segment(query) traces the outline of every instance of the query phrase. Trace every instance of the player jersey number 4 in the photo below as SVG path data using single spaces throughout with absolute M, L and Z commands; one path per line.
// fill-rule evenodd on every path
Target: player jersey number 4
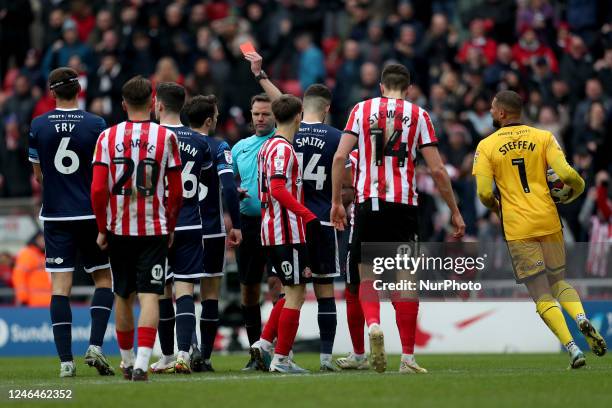
M 359 102 L 352 110 L 344 131 L 358 137 L 358 148 L 359 154 L 356 189 L 358 203 L 375 198 L 390 202 L 417 206 L 417 200 L 415 163 L 417 148 L 438 144 L 431 120 L 426 111 L 417 105 L 401 99 L 379 98 Z
M 110 197 L 107 212 L 107 229 L 117 235 L 147 236 L 168 234 L 166 212 L 164 204 L 165 189 L 164 182 L 167 170 L 181 166 L 180 154 L 176 135 L 171 131 L 152 122 L 138 122 L 126 121 L 105 130 L 99 137 L 94 158 L 94 164 L 109 166 L 109 177 Z

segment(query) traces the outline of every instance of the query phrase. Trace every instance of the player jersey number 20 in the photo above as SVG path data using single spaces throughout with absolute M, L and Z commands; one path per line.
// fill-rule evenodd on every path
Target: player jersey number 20
M 160 171 L 159 165 L 154 159 L 146 158 L 138 162 L 137 166 L 132 159 L 127 157 L 116 157 L 111 161 L 116 165 L 123 165 L 123 172 L 111 189 L 114 195 L 132 195 L 131 180 L 132 175 L 136 172 L 136 186 L 138 193 L 144 196 L 151 196 L 155 193 Z

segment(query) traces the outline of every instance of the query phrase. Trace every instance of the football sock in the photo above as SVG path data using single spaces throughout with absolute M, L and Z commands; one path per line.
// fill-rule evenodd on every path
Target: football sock
M 245 327 L 246 328 L 249 344 L 252 344 L 258 340 L 261 336 L 262 325 L 261 320 L 261 313 L 260 304 L 248 306 L 246 305 L 242 305 L 242 309 Z
M 404 361 L 410 363 L 415 363 L 415 359 L 414 354 L 406 354 L 402 353 L 401 357 L 401 361 Z
M 126 367 L 133 366 L 135 358 L 133 349 L 134 343 L 134 329 L 127 331 L 122 331 L 116 330 L 117 339 L 120 351 L 122 361 Z
M 328 360 L 331 360 L 331 357 L 336 333 L 337 319 L 335 299 L 334 297 L 329 297 L 327 298 L 323 298 L 317 299 L 318 307 L 318 323 L 320 334 L 320 354 L 329 356 Z
M 50 306 L 50 311 L 54 340 L 59 358 L 61 362 L 73 361 L 72 348 L 71 350 L 72 336 L 72 315 L 68 296 L 52 295 Z
M 175 313 L 172 298 L 164 298 L 159 300 L 159 317 L 158 330 L 160 343 L 162 354 L 167 356 L 174 355 L 174 339 L 175 335 L 174 331 L 175 323 Z
M 278 335 L 279 321 L 285 302 L 285 298 L 283 297 L 277 301 L 273 308 L 261 334 L 261 339 L 268 341 L 271 344 Z
M 176 300 L 177 309 L 176 312 L 176 324 L 177 342 L 178 350 L 181 351 L 188 352 L 191 346 L 192 334 L 195 329 L 195 309 L 194 300 L 192 295 L 184 295 Z
M 153 327 L 138 327 L 138 344 L 137 355 L 136 360 L 134 364 L 134 369 L 140 369 L 146 372 L 148 368 L 149 361 L 155 341 L 156 334 L 157 330 Z
M 213 350 L 214 344 L 218 329 L 219 320 L 218 299 L 209 299 L 201 302 L 202 306 L 202 311 L 200 321 L 200 330 L 202 342 L 201 351 L 204 359 L 210 359 Z
M 90 345 L 102 346 L 114 300 L 114 294 L 110 288 L 97 288 L 94 292 L 90 308 L 91 322 Z
M 586 319 L 585 312 L 578 293 L 571 285 L 564 280 L 560 280 L 551 287 L 553 296 L 556 298 L 563 308 L 576 322 Z
M 352 294 L 346 287 L 345 291 L 347 314 L 347 321 L 353 347 L 354 354 L 361 355 L 365 353 L 364 340 L 364 329 L 365 321 L 358 294 Z
M 275 355 L 284 356 L 288 356 L 294 342 L 297 331 L 299 326 L 300 310 L 283 308 L 281 312 L 279 320 L 277 344 L 275 350 Z
M 363 313 L 366 323 L 368 327 L 374 324 L 380 324 L 380 304 L 376 290 L 373 287 L 373 281 L 365 281 L 360 284 L 360 295 L 361 305 Z
M 403 354 L 411 355 L 414 351 L 414 347 L 419 303 L 418 301 L 398 301 L 393 303 L 396 314 L 396 323 L 399 331 Z
M 563 345 L 566 345 L 573 341 L 573 339 L 566 324 L 564 317 L 558 305 L 551 295 L 546 294 L 541 296 L 536 303 L 536 308 L 537 312 L 549 328 L 555 335 Z

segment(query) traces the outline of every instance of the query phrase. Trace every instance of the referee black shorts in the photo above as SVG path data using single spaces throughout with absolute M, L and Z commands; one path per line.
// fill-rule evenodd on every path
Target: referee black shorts
M 274 276 L 271 265 L 268 259 L 267 252 L 262 246 L 261 239 L 261 217 L 254 217 L 241 214 L 241 230 L 243 239 L 237 250 L 237 261 L 240 283 L 247 285 L 261 284 L 263 277 L 265 271 L 268 276 Z
M 368 200 L 363 203 L 357 205 L 355 212 L 355 222 L 351 244 L 350 255 L 351 261 L 357 264 L 361 263 L 362 243 L 387 242 L 414 242 L 418 241 L 418 207 L 404 204 L 386 202 L 378 199 L 378 205 L 376 210 L 373 209 L 372 200 Z

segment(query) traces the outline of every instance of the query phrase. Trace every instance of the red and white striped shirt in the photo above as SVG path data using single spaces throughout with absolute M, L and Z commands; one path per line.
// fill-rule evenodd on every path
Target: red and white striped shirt
M 93 163 L 109 166 L 108 186 L 110 194 L 107 210 L 107 229 L 116 235 L 153 236 L 168 234 L 166 208 L 164 204 L 165 192 L 165 179 L 167 170 L 181 166 L 179 149 L 176 135 L 166 128 L 149 121 L 140 122 L 126 121 L 105 130 L 98 139 Z
M 358 103 L 352 110 L 344 131 L 358 137 L 358 145 L 359 157 L 357 171 L 356 195 L 358 204 L 370 199 L 378 199 L 388 202 L 417 206 L 415 160 L 417 147 L 436 144 L 437 140 L 430 118 L 426 111 L 417 105 L 401 99 L 378 97 Z
M 356 186 L 357 176 L 358 154 L 359 156 L 358 149 L 355 149 L 350 152 L 349 157 L 349 165 L 346 167 L 350 167 L 352 172 L 352 185 L 354 189 Z M 354 215 L 355 207 L 355 202 L 352 202 L 350 210 L 350 227 L 354 226 L 354 221 L 355 213 Z M 352 236 L 352 231 L 351 234 Z
M 302 172 L 292 144 L 280 136 L 274 136 L 265 142 L 259 150 L 258 157 L 259 198 L 262 204 L 262 210 L 261 237 L 263 246 L 268 246 L 305 243 L 305 230 L 303 220 L 292 211 L 282 206 L 280 202 L 273 197 L 270 191 L 271 187 L 271 180 L 276 178 L 285 180 L 285 186 L 289 192 L 300 204 L 304 205 L 304 198 L 302 184 Z

